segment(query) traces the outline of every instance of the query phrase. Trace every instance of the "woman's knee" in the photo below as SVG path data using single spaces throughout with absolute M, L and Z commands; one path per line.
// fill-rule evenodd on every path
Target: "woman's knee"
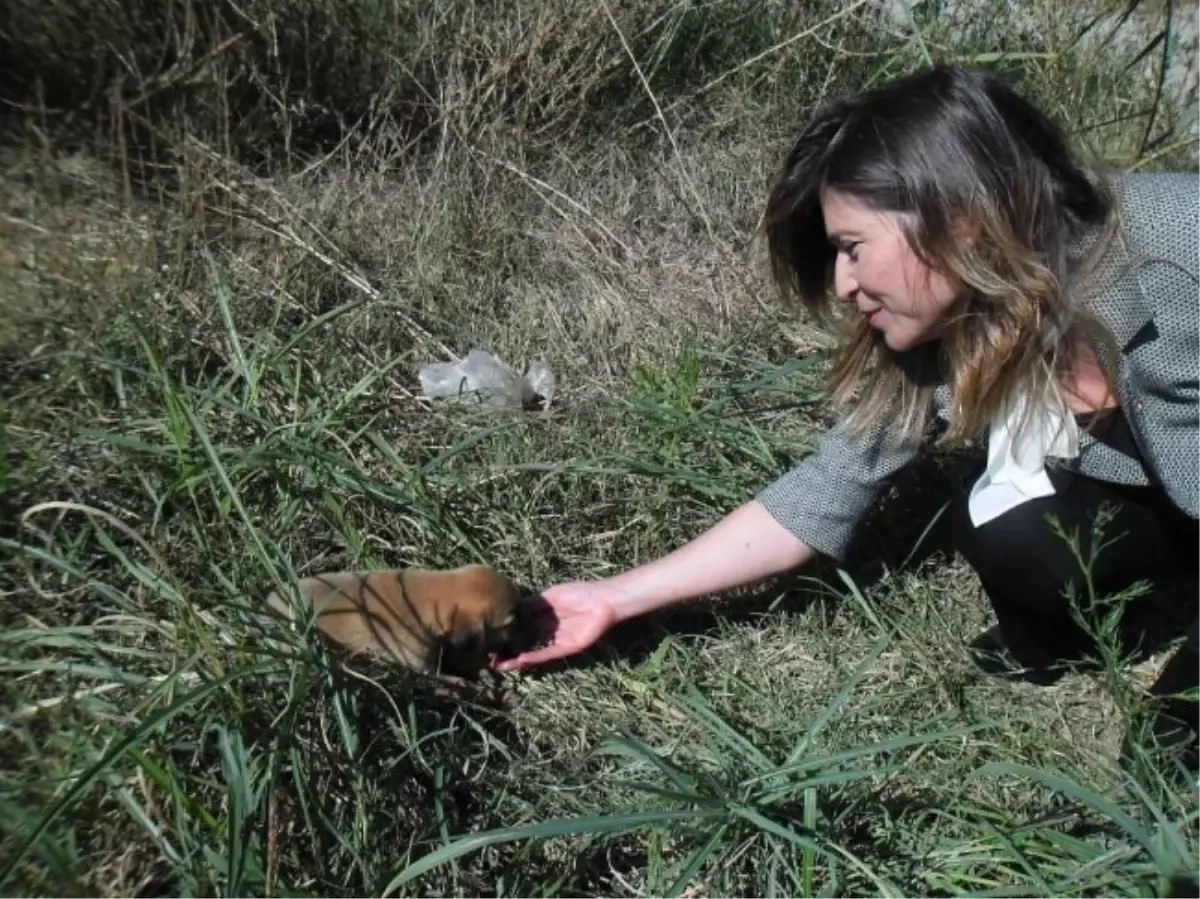
M 1117 594 L 1139 581 L 1155 583 L 1180 580 L 1162 524 L 1151 508 L 1141 503 L 1125 501 L 1119 496 L 1090 484 L 1075 490 L 1068 483 L 1056 494 L 1030 500 L 977 527 L 969 518 L 966 492 L 957 498 L 956 531 L 959 550 L 992 591 L 1000 591 L 1015 605 L 1054 605 L 1087 581 L 1099 595 Z
M 965 495 L 959 498 L 957 535 L 958 549 L 977 574 L 993 606 L 1035 611 L 1040 615 L 1065 615 L 1073 596 L 1077 596 L 1085 583 L 1082 549 L 1086 553 L 1087 547 L 1073 537 L 1078 529 L 1079 513 L 1061 493 L 1027 501 L 978 526 L 971 521 Z
M 956 534 L 960 551 L 975 568 L 1010 572 L 1014 567 L 1023 568 L 1048 561 L 1055 561 L 1051 568 L 1060 570 L 1064 568 L 1061 557 L 1071 557 L 1071 540 L 1061 537 L 1051 522 L 1057 517 L 1069 538 L 1071 521 L 1062 522 L 1064 510 L 1054 497 L 1038 498 L 1021 504 L 989 521 L 976 525 L 971 519 L 965 494 L 959 497 L 956 518 Z

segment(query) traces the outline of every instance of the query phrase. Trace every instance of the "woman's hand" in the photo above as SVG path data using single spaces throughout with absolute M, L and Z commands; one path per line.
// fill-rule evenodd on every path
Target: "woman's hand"
M 777 522 L 757 500 L 748 502 L 689 543 L 663 557 L 606 579 L 590 582 L 567 582 L 547 589 L 542 596 L 530 601 L 538 632 L 551 640 L 547 646 L 500 661 L 495 667 L 501 671 L 516 670 L 571 655 L 590 647 L 613 625 L 687 599 L 718 592 L 805 564 L 814 552 Z
M 551 640 L 548 644 L 497 663 L 495 667 L 500 671 L 510 671 L 542 664 L 583 651 L 595 643 L 618 620 L 612 599 L 613 589 L 603 581 L 589 582 L 570 582 L 552 586 L 532 601 L 531 614 L 538 632 Z

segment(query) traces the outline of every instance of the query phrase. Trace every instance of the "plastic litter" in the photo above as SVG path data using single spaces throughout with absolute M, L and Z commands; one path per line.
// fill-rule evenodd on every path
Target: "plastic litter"
M 436 362 L 425 365 L 417 372 L 423 395 L 432 400 L 448 400 L 472 402 L 495 407 L 522 408 L 538 404 L 548 407 L 553 398 L 556 383 L 553 373 L 545 363 L 540 360 L 532 364 L 524 376 L 520 376 L 502 360 L 482 349 L 472 349 L 465 357 L 455 362 Z

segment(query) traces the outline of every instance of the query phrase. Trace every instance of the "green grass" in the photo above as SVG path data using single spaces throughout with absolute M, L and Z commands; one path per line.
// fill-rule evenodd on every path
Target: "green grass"
M 855 560 L 693 604 L 621 629 L 585 657 L 459 700 L 396 670 L 341 670 L 318 639 L 286 630 L 262 611 L 271 588 L 319 569 L 392 564 L 446 567 L 480 560 L 533 587 L 619 571 L 679 546 L 811 450 L 829 420 L 820 392 L 827 338 L 774 303 L 752 233 L 775 164 L 814 101 L 943 58 L 974 60 L 1003 69 L 1060 116 L 1091 150 L 1120 165 L 1196 168 L 1191 99 L 1157 91 L 1162 44 L 1185 54 L 1188 38 L 1146 3 L 1147 32 L 1048 5 L 1031 26 L 1001 12 L 955 31 L 926 3 L 914 32 L 880 31 L 865 6 L 748 2 L 564 5 L 521 3 L 518 16 L 461 1 L 435 15 L 420 4 L 244 3 L 237 7 L 257 24 L 233 50 L 210 56 L 236 25 L 234 7 L 180 4 L 174 32 L 143 8 L 101 20 L 64 1 L 14 5 L 0 24 L 0 57 L 42 79 L 9 80 L 0 160 L 0 383 L 0 890 L 7 895 L 1152 895 L 1185 894 L 1198 863 L 1197 798 L 1146 769 L 1131 777 L 1115 766 L 1116 748 L 1153 666 L 1072 677 L 1047 690 L 990 682 L 973 671 L 959 647 L 989 621 L 977 584 L 932 526 L 953 462 L 923 468 L 868 521 Z M 420 364 L 485 346 L 520 366 L 544 357 L 560 388 L 547 413 L 428 407 L 415 396 Z M 344 113 L 344 132 L 320 124 L 330 108 Z

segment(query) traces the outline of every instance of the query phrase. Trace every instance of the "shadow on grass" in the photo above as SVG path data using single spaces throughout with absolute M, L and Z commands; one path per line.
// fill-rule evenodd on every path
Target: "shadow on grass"
M 249 705 L 238 724 L 248 744 L 268 748 L 281 768 L 270 792 L 276 806 L 266 821 L 276 845 L 269 851 L 278 861 L 278 883 L 307 883 L 306 895 L 377 895 L 393 872 L 397 846 L 418 854 L 437 848 L 446 833 L 464 833 L 501 825 L 492 810 L 496 789 L 486 761 L 496 745 L 522 756 L 528 748 L 507 712 L 505 702 L 482 682 L 451 690 L 436 677 L 416 675 L 395 666 L 354 660 L 351 671 L 336 661 L 310 680 L 281 716 L 277 705 L 267 702 Z M 358 836 L 364 817 L 372 820 L 369 840 Z M 219 765 L 214 745 L 205 746 L 209 766 Z M 311 861 L 321 860 L 315 878 Z
M 968 879 L 979 871 L 938 871 L 939 866 L 924 854 L 898 855 L 895 851 L 896 831 L 929 829 L 945 809 L 946 794 L 933 788 L 910 788 L 900 795 L 888 786 L 861 788 L 857 785 L 822 793 L 820 817 L 815 828 L 808 826 L 808 809 L 800 801 L 759 809 L 773 822 L 864 859 L 888 859 L 886 871 L 875 868 L 875 872 L 911 889 L 928 884 L 930 873 L 943 873 L 945 884 L 958 872 Z M 614 879 L 636 884 L 653 864 L 645 842 L 628 833 L 600 840 L 575 857 L 559 885 L 561 895 L 605 895 Z M 997 871 L 1006 863 L 1001 845 L 1020 846 L 1044 831 L 1059 832 L 1078 840 L 1120 841 L 1129 837 L 1116 823 L 1098 818 L 1085 803 L 1064 799 L 1055 810 L 1011 815 L 988 825 L 997 844 Z M 732 867 L 724 860 L 716 864 L 730 880 L 723 883 L 714 869 L 709 886 L 729 890 L 729 883 L 751 879 L 753 867 L 766 861 L 763 857 L 770 844 L 766 841 L 751 849 L 755 836 L 762 836 L 756 824 L 744 821 L 733 823 L 725 835 L 724 846 L 745 846 Z M 1192 896 L 1188 875 L 1172 877 L 1166 896 Z M 870 890 L 873 884 L 851 869 L 842 889 Z M 686 842 L 674 847 L 678 856 L 686 855 L 691 846 Z M 690 838 L 698 845 L 706 834 L 702 832 Z M 829 865 L 820 865 L 821 873 L 827 875 Z M 890 823 L 886 829 L 878 825 L 882 819 Z M 934 890 L 933 895 L 954 895 Z M 660 877 L 675 872 L 660 871 Z
M 949 559 L 956 553 L 956 540 L 949 502 L 968 486 L 977 465 L 965 457 L 923 457 L 895 478 L 892 486 L 859 529 L 842 565 L 821 556 L 800 571 L 768 580 L 718 599 L 705 599 L 648 615 L 615 628 L 594 650 L 526 672 L 548 673 L 565 668 L 589 667 L 616 656 L 636 665 L 645 660 L 665 635 L 703 635 L 713 632 L 716 617 L 731 622 L 751 620 L 773 612 L 820 615 L 823 622 L 832 623 L 846 590 L 839 568 L 865 593 L 892 573 L 916 569 L 938 557 Z M 1164 649 L 1181 636 L 1195 616 L 1195 583 L 1182 585 L 1190 594 L 1182 597 L 1177 590 L 1160 588 L 1128 605 L 1122 627 L 1123 649 L 1130 661 L 1142 660 Z
M 819 558 L 797 572 L 767 580 L 716 599 L 700 600 L 644 616 L 615 628 L 594 650 L 528 670 L 526 674 L 546 674 L 566 668 L 586 668 L 617 656 L 635 665 L 643 661 L 666 635 L 700 635 L 713 632 L 716 617 L 732 622 L 752 620 L 771 613 L 820 615 L 826 622 L 836 615 L 845 586 L 838 573 L 839 566 L 831 559 Z M 895 479 L 894 488 L 864 522 L 841 567 L 860 589 L 867 590 L 879 583 L 889 571 L 915 567 L 940 554 L 953 551 L 946 515 L 939 513 L 962 474 L 945 460 L 931 458 L 918 461 Z M 553 618 L 544 627 L 553 628 Z

